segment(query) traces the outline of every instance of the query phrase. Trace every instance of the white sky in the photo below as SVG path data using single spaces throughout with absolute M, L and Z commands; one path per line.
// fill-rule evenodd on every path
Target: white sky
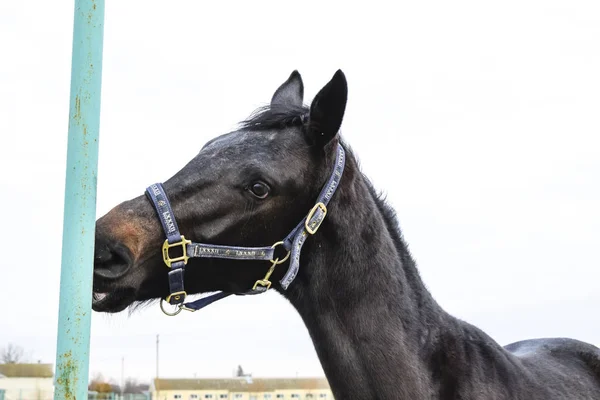
M 596 1 L 482 1 L 370 2 L 354 6 L 346 2 L 220 2 L 108 1 L 106 15 L 97 216 L 102 215 L 119 202 L 140 195 L 148 184 L 167 179 L 192 158 L 207 140 L 228 130 L 257 107 L 269 101 L 274 90 L 297 68 L 302 73 L 308 102 L 339 67 L 345 71 L 349 84 L 349 100 L 343 131 L 345 138 L 358 154 L 366 174 L 389 196 L 427 286 L 446 310 L 482 328 L 502 344 L 526 338 L 568 336 L 600 345 L 599 247 L 600 225 L 600 3 Z M 12 341 L 24 347 L 34 360 L 55 361 L 72 31 L 73 2 L 8 0 L 0 2 L 0 207 L 2 214 L 0 273 L 0 347 Z M 256 376 L 311 376 L 323 374 L 308 334 L 296 312 L 276 292 L 261 296 L 227 299 L 201 312 L 168 318 L 155 306 L 132 315 L 93 315 L 90 371 L 120 379 L 121 357 L 125 357 L 125 375 L 148 379 L 155 374 L 155 334 L 161 334 L 160 372 L 164 377 L 229 376 L 238 363 Z M 180 157 L 170 164 L 155 162 L 167 139 Z

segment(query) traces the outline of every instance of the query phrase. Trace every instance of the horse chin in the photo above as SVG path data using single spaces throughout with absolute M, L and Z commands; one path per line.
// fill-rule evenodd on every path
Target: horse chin
M 120 289 L 105 293 L 99 292 L 93 292 L 92 309 L 97 312 L 116 313 L 123 311 L 135 301 L 135 290 L 132 288 L 128 288 L 124 289 Z

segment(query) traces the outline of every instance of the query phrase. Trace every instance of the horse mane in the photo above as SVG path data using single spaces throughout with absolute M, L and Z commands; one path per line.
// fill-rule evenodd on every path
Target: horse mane
M 369 192 L 373 199 L 379 212 L 381 213 L 383 220 L 400 258 L 401 264 L 401 268 L 403 268 L 407 281 L 412 288 L 420 287 L 424 290 L 414 292 L 415 300 L 417 304 L 420 308 L 428 308 L 432 306 L 432 299 L 421 277 L 415 261 L 410 252 L 409 247 L 403 236 L 395 209 L 389 204 L 383 192 L 378 192 L 372 183 L 366 175 L 361 174 Z
M 383 218 L 386 227 L 393 241 L 404 266 L 413 270 L 417 277 L 419 274 L 414 261 L 408 247 L 407 243 L 404 239 L 397 215 L 395 210 L 387 201 L 383 192 L 377 192 L 370 180 L 363 174 L 363 178 L 371 195 L 372 196 L 377 207 Z
M 367 177 L 363 175 L 363 179 L 364 179 L 369 191 L 373 198 L 376 204 L 378 209 L 382 215 L 383 219 L 392 239 L 396 245 L 397 249 L 401 256 L 409 255 L 408 247 L 403 237 L 402 233 L 395 209 L 388 203 L 384 193 L 382 192 L 377 192 L 372 183 Z
M 258 108 L 246 119 L 239 123 L 240 130 L 261 130 L 280 129 L 292 126 L 303 126 L 308 119 L 309 108 L 305 106 L 281 105 L 268 105 Z

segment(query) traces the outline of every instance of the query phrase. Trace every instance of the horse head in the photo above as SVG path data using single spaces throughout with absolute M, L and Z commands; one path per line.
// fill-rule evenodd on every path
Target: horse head
M 205 257 L 185 259 L 185 270 L 178 279 L 186 281 L 183 295 L 219 291 L 230 294 L 248 293 L 261 281 L 273 282 L 274 289 L 282 289 L 279 281 L 286 272 L 284 266 L 276 268 L 289 254 L 289 247 L 277 246 L 311 210 L 322 213 L 313 207 L 336 162 L 336 149 L 339 144 L 338 132 L 344 115 L 347 97 L 347 84 L 344 74 L 339 70 L 318 93 L 308 108 L 303 103 L 303 83 L 299 73 L 295 71 L 273 94 L 270 104 L 256 111 L 235 130 L 212 139 L 177 173 L 162 184 L 135 198 L 122 202 L 96 221 L 93 310 L 103 312 L 120 312 L 135 303 L 167 298 L 171 304 L 182 304 L 172 300 L 174 280 L 169 260 L 185 258 L 186 243 L 165 241 L 165 237 L 175 226 L 188 243 L 207 243 L 208 247 L 195 247 L 206 253 L 222 252 L 223 257 Z M 244 259 L 244 248 L 273 248 L 273 254 L 265 259 Z M 155 158 L 160 162 L 174 162 L 174 141 L 165 143 L 163 152 Z M 223 249 L 235 250 L 241 248 L 239 257 L 228 257 Z

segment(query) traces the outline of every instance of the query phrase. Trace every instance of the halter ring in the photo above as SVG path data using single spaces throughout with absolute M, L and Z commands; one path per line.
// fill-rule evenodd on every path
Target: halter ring
M 165 300 L 161 298 L 160 303 L 160 307 L 163 313 L 167 315 L 168 316 L 175 316 L 179 314 L 182 310 L 183 308 L 179 305 L 177 306 L 177 310 L 174 312 L 170 312 L 166 311 L 163 305 L 163 302 L 165 302 Z
M 288 251 L 285 257 L 281 260 L 278 259 L 280 258 L 277 258 L 269 260 L 271 262 L 275 265 L 278 265 L 284 263 L 290 257 L 291 251 Z M 284 242 L 283 241 L 279 241 L 272 245 L 271 248 L 275 249 L 276 247 L 280 245 L 283 246 L 284 244 Z

